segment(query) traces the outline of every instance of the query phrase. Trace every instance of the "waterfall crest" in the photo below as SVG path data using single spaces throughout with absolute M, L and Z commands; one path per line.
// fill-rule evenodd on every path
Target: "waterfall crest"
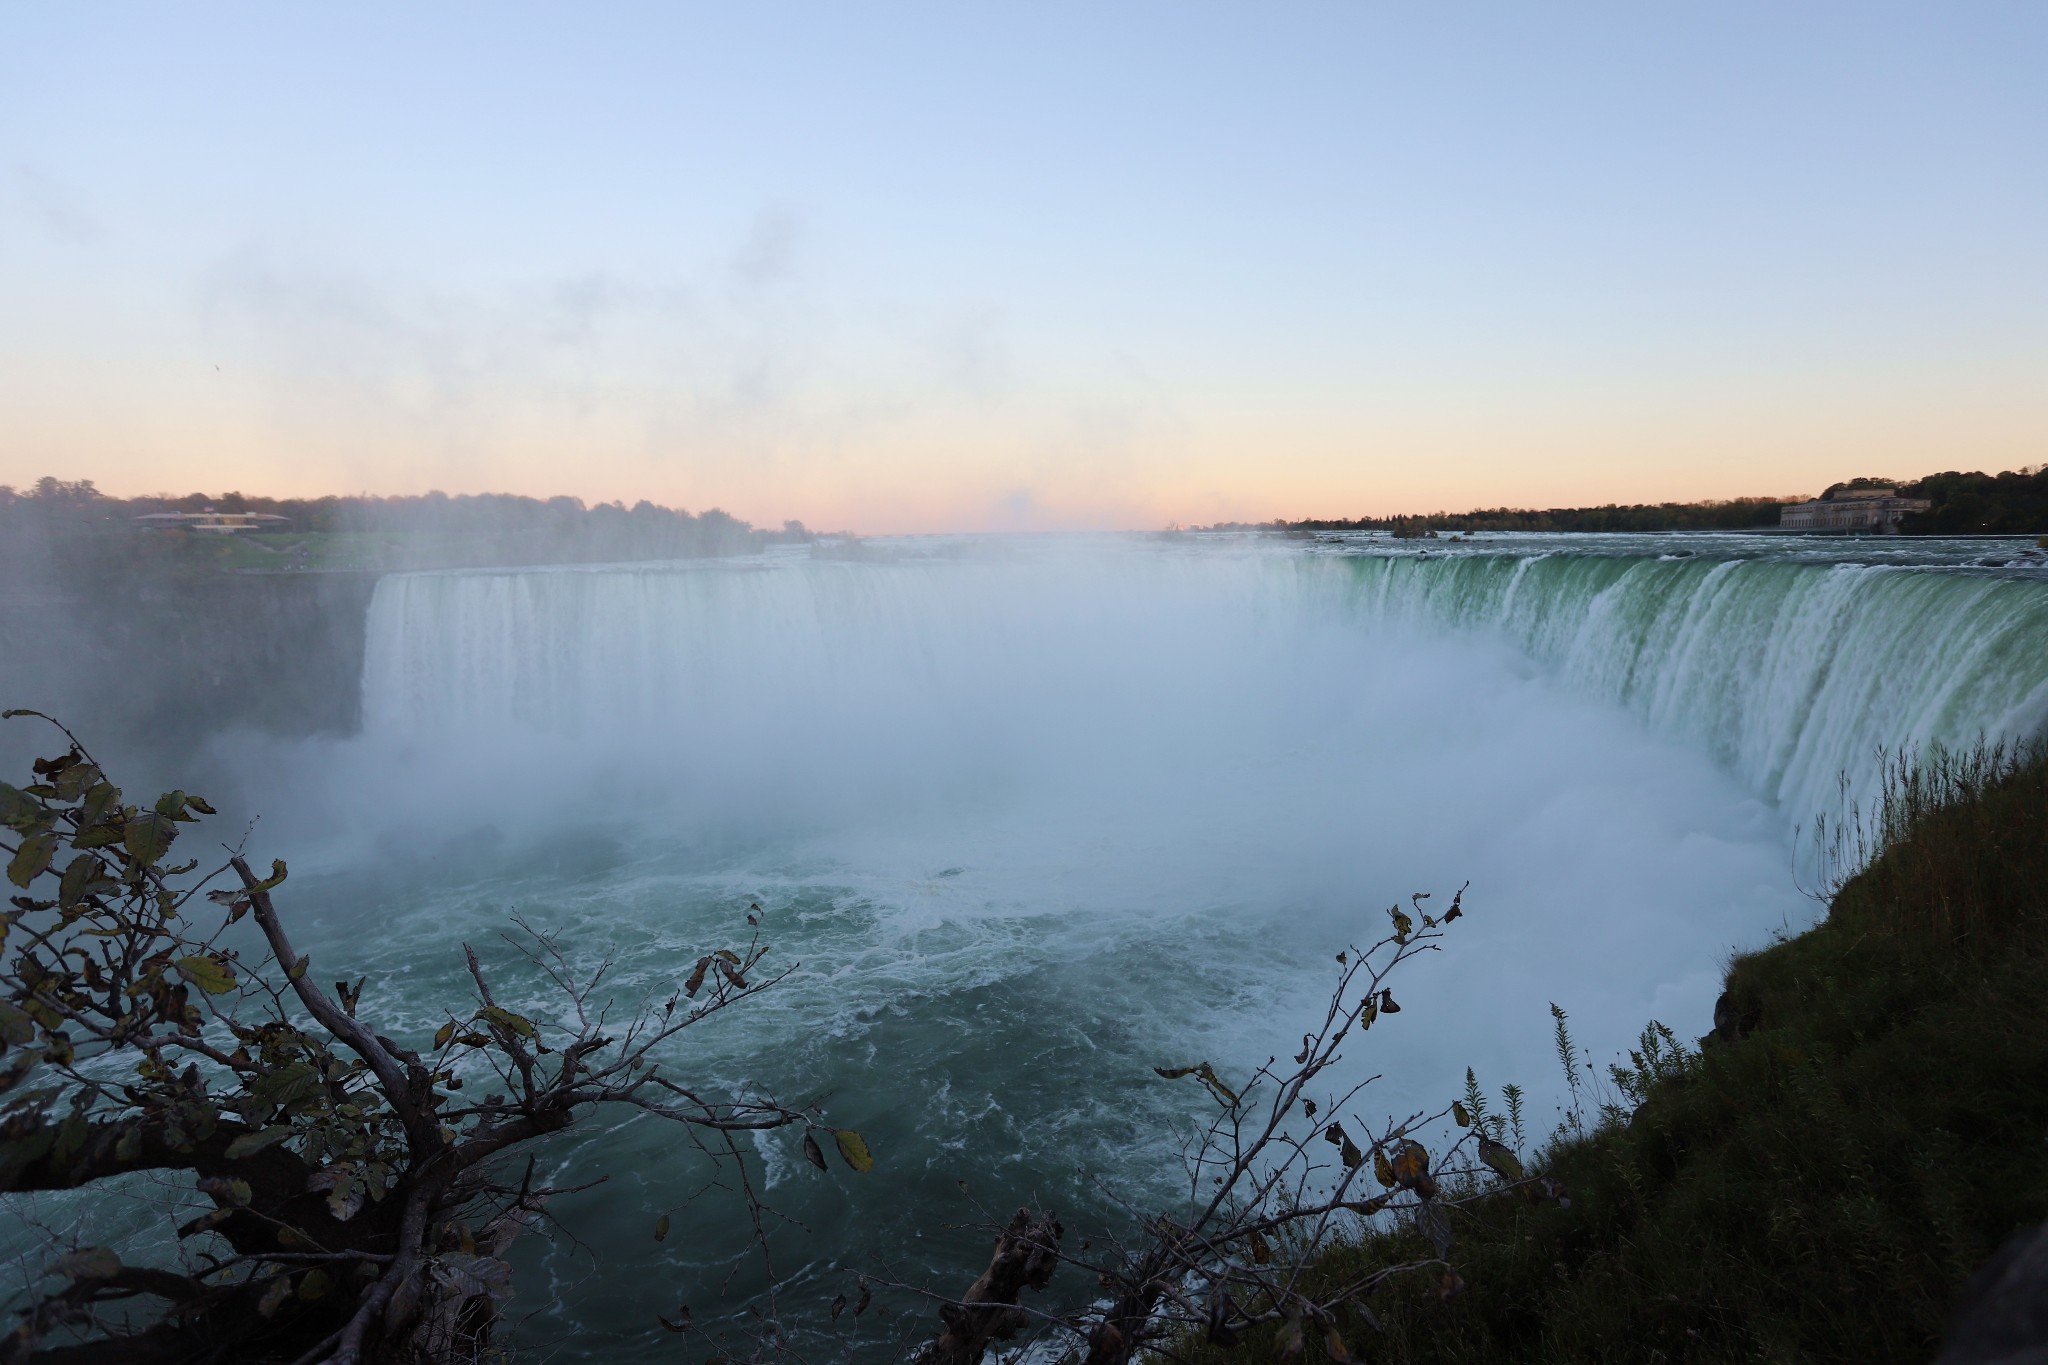
M 1475 633 L 1507 641 L 1567 689 L 1628 709 L 1655 730 L 1704 751 L 1796 821 L 1837 803 L 1841 778 L 1865 779 L 1881 750 L 2037 734 L 2048 717 L 2048 584 L 1954 571 L 1865 565 L 1584 554 L 1373 556 L 1179 552 L 1128 546 L 1103 558 L 547 569 L 392 576 L 379 584 L 372 606 L 364 683 L 365 727 L 375 735 L 520 728 L 574 738 L 621 725 L 645 732 L 694 724 L 815 729 L 821 740 L 913 712 L 971 729 L 961 692 L 1007 686 L 1010 706 L 1028 706 L 1032 686 L 1087 692 L 1091 678 L 1141 667 L 1148 652 L 1178 668 L 1209 666 L 1223 650 L 1294 649 L 1314 631 Z
M 1582 555 L 1349 558 L 1364 615 L 1380 620 L 1419 620 L 1499 633 L 1574 689 L 1625 706 L 1657 730 L 1701 749 L 1796 818 L 1832 806 L 1845 774 L 1856 788 L 1870 775 L 1877 752 L 2030 737 L 2048 723 L 2048 584 L 1954 571 L 1886 566 Z

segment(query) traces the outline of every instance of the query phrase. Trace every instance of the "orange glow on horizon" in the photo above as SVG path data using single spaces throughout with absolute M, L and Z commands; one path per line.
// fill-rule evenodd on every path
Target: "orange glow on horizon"
M 0 460 L 0 482 L 24 487 L 42 474 L 93 479 L 111 495 L 239 491 L 278 497 L 496 492 L 721 509 L 761 526 L 796 518 L 815 529 L 879 534 L 1024 530 L 1148 530 L 1175 524 L 1448 512 L 1500 506 L 1537 508 L 1809 494 L 1839 479 L 1868 474 L 1907 479 L 1946 469 L 2011 470 L 2040 460 L 2043 422 L 2020 403 L 2003 413 L 1982 406 L 1961 420 L 1930 412 L 1868 410 L 1852 423 L 1786 413 L 1666 423 L 1647 413 L 1594 422 L 1388 422 L 1352 435 L 1338 423 L 1253 430 L 1254 421 L 1216 420 L 1200 440 L 1134 442 L 1105 456 L 1067 456 L 1009 434 L 943 438 L 911 432 L 898 444 L 858 452 L 706 453 L 694 459 L 661 458 L 613 439 L 566 460 L 574 437 L 499 439 L 484 453 L 426 446 L 393 433 L 316 432 L 297 456 L 282 458 L 275 428 L 202 410 L 156 414 L 144 427 L 135 414 L 102 407 L 93 426 L 53 418 L 16 426 L 17 441 Z

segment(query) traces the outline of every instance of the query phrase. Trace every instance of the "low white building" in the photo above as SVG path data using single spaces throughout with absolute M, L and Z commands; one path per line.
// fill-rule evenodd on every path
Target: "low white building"
M 1784 506 L 1781 513 L 1780 528 L 1786 530 L 1823 532 L 1898 534 L 1900 520 L 1908 513 L 1927 511 L 1932 505 L 1930 500 L 1898 496 L 1896 488 L 1859 488 L 1839 490 L 1831 497 Z

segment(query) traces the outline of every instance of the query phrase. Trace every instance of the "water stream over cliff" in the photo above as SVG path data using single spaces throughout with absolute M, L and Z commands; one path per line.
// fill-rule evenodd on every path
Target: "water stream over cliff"
M 759 1144 L 770 1197 L 804 1224 L 776 1234 L 786 1308 L 820 1358 L 884 1349 L 900 1320 L 828 1323 L 820 1313 L 853 1265 L 964 1284 L 986 1252 L 984 1234 L 947 1227 L 1042 1198 L 1082 1228 L 1116 1224 L 1097 1177 L 1141 1202 L 1171 1197 L 1173 1142 L 1204 1102 L 1149 1069 L 1204 1058 L 1237 1073 L 1292 1043 L 1341 946 L 1377 936 L 1395 899 L 1473 882 L 1460 932 L 1406 982 L 1401 1027 L 1373 1033 L 1374 1104 L 1392 1112 L 1448 1098 L 1472 1065 L 1486 1084 L 1520 1080 L 1547 1130 L 1556 1093 L 1547 1003 L 1559 1001 L 1603 1060 L 1650 1018 L 1703 1031 L 1727 950 L 1809 922 L 1818 908 L 1794 886 L 1791 828 L 1871 772 L 1877 749 L 2030 733 L 2048 706 L 2048 587 L 2028 573 L 1871 562 L 1884 554 L 1659 539 L 1621 555 L 1550 541 L 1393 552 L 1336 538 L 1321 544 L 963 541 L 867 546 L 855 558 L 406 575 L 380 583 L 370 614 L 362 737 L 305 745 L 288 767 L 323 779 L 279 802 L 256 852 L 321 850 L 290 884 L 311 950 L 379 983 L 370 1005 L 391 1030 L 429 1032 L 466 993 L 459 943 L 483 947 L 516 1006 L 545 1019 L 560 1002 L 496 940 L 511 913 L 560 932 L 572 956 L 617 958 L 620 1001 L 663 992 L 757 900 L 789 982 L 692 1038 L 675 1065 L 707 1082 L 817 1099 L 876 1146 L 873 1176 L 814 1176 L 782 1135 Z M 703 1175 L 658 1123 L 581 1129 L 549 1150 L 554 1168 L 617 1173 L 556 1212 L 592 1249 L 531 1238 L 520 1250 L 524 1339 L 570 1358 L 631 1359 L 657 1336 L 653 1312 L 689 1298 L 704 1322 L 763 1284 L 751 1262 L 721 1297 L 720 1283 L 747 1243 L 735 1209 L 708 1195 L 659 1246 L 648 1233 L 657 1212 L 680 1209 Z

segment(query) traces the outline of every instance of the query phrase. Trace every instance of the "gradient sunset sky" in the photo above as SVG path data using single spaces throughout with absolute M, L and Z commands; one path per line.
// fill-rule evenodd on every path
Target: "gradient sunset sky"
M 519 492 L 658 502 L 866 531 L 1080 527 L 1813 492 L 1841 476 L 2018 467 L 2048 459 L 2048 4 L 1097 4 L 26 5 L 0 9 L 0 484 L 85 476 L 112 492 Z

